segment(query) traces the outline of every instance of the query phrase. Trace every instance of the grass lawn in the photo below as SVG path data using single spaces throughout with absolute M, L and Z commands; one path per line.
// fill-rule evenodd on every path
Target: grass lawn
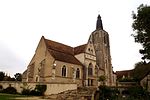
M 22 97 L 29 97 L 27 96 L 15 94 L 10 94 L 0 93 L 0 100 L 7 100 L 11 99 L 14 100 L 15 98 Z

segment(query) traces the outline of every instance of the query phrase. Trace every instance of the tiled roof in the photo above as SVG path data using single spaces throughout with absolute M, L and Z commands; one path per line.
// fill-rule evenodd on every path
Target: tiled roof
M 51 40 L 45 39 L 46 40 L 46 44 L 48 48 L 49 49 L 61 52 L 65 52 L 64 53 L 73 55 L 74 54 L 73 49 L 72 47 L 65 45 L 61 43 L 56 42 Z
M 56 59 L 56 60 L 65 62 L 74 64 L 81 65 L 81 64 L 74 56 L 74 55 L 69 54 L 62 52 L 57 51 L 49 49 L 50 54 Z
M 56 60 L 65 62 L 79 65 L 82 65 L 80 61 L 75 58 L 74 53 L 74 48 L 63 44 L 61 43 L 56 42 L 51 40 L 45 39 L 45 42 L 47 46 L 48 50 L 50 53 Z
M 86 48 L 87 44 L 83 44 L 83 45 L 78 46 L 74 48 L 74 54 L 76 55 L 77 54 L 84 53 Z
M 125 70 L 121 71 L 116 71 L 117 79 L 124 77 L 123 76 L 127 77 L 131 77 L 131 75 L 133 71 L 134 70 Z

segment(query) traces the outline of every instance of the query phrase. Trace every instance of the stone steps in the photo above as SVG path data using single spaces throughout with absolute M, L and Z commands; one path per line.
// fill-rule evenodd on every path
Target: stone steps
M 62 92 L 58 94 L 54 94 L 52 95 L 46 96 L 46 99 L 53 100 L 91 100 L 87 98 L 91 98 L 93 93 L 96 91 L 96 88 L 93 88 L 89 87 L 91 88 L 87 87 L 80 87 L 76 90 L 70 90 Z

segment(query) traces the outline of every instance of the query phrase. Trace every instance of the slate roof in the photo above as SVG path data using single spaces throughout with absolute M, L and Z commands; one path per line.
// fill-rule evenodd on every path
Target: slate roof
M 56 42 L 51 40 L 45 39 L 45 42 L 49 52 L 56 60 L 69 63 L 80 65 L 82 65 L 82 63 L 74 56 L 75 54 L 74 50 L 76 50 L 72 47 L 68 46 L 61 43 Z M 80 48 L 83 49 L 80 47 L 77 48 L 80 50 Z

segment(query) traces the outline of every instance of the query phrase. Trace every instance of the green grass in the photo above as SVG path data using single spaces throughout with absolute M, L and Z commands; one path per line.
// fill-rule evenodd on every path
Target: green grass
M 9 99 L 14 100 L 15 98 L 22 97 L 29 97 L 27 96 L 15 94 L 10 94 L 0 93 L 0 100 L 11 100 Z

